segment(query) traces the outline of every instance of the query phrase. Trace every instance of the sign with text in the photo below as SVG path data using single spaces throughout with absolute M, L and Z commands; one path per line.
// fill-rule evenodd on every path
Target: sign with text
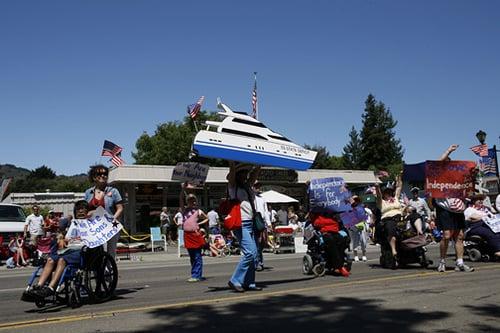
M 77 225 L 79 235 L 83 244 L 90 248 L 94 248 L 104 244 L 118 233 L 124 227 L 119 223 L 113 223 L 114 219 L 112 215 L 109 215 L 102 207 L 98 207 L 90 219 L 78 219 L 74 220 Z
M 343 223 L 346 228 L 349 228 L 363 221 L 366 221 L 368 217 L 363 205 L 358 205 L 353 209 L 349 211 L 341 213 L 340 217 Z
M 196 185 L 203 185 L 206 180 L 208 174 L 209 166 L 203 164 L 192 162 L 178 162 L 174 169 L 172 176 L 172 180 L 178 180 L 182 182 L 187 182 Z
M 495 216 L 489 217 L 483 219 L 484 221 L 488 226 L 494 233 L 500 233 L 500 214 L 496 214 Z
M 328 212 L 335 213 L 348 211 L 352 209 L 349 201 L 351 194 L 347 188 L 344 179 L 340 177 L 330 177 L 332 178 L 312 179 L 308 188 L 309 202 L 311 211 L 318 213 Z
M 476 163 L 471 161 L 426 161 L 426 166 L 425 170 L 426 176 L 425 188 L 432 198 L 465 198 L 469 193 L 474 191 L 474 186 L 473 171 L 476 166 Z

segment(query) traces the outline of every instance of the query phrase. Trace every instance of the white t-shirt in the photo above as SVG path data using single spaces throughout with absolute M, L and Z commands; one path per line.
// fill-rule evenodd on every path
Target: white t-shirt
M 217 212 L 213 210 L 212 210 L 208 212 L 207 215 L 209 222 L 209 227 L 213 227 L 218 226 L 218 224 L 219 216 Z
M 182 227 L 183 221 L 183 216 L 181 212 L 177 212 L 174 217 L 174 220 L 176 224 L 178 227 Z
M 229 195 L 231 199 L 236 199 L 240 201 L 240 208 L 242 221 L 246 221 L 254 219 L 253 218 L 253 213 L 251 205 L 249 200 L 247 191 L 244 188 L 238 187 L 236 192 L 236 187 L 233 187 L 229 186 L 228 189 Z
M 277 215 L 277 214 L 276 210 L 272 209 L 270 213 L 271 218 L 271 222 L 273 223 L 276 223 Z
M 495 204 L 496 208 L 496 210 L 499 214 L 500 212 L 500 194 L 498 194 L 496 198 Z
M 271 224 L 271 219 L 269 212 L 268 213 L 267 203 L 263 197 L 262 198 L 259 194 L 255 194 L 255 207 L 256 211 L 260 213 L 264 220 L 266 224 L 266 225 L 270 226 Z
M 44 234 L 43 229 L 44 220 L 42 216 L 41 215 L 35 216 L 33 213 L 26 218 L 25 224 L 26 226 L 27 224 L 30 235 L 35 236 L 42 235 Z

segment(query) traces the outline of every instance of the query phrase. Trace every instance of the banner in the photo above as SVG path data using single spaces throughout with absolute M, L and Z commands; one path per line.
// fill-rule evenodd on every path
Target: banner
M 81 238 L 83 244 L 90 248 L 94 248 L 104 244 L 122 229 L 122 225 L 119 223 L 113 223 L 114 217 L 109 215 L 102 207 L 98 207 L 91 218 L 87 219 L 78 219 L 71 221 L 77 223 L 78 227 L 78 232 Z
M 342 177 L 330 177 L 332 178 L 312 179 L 308 188 L 310 210 L 317 213 L 323 213 L 327 212 L 334 213 L 348 211 L 352 209 L 349 201 L 351 194 L 347 188 Z
M 172 174 L 172 180 L 178 180 L 182 182 L 187 182 L 196 185 L 203 185 L 206 179 L 208 174 L 209 166 L 203 164 L 192 162 L 179 162 L 175 167 Z
M 366 221 L 368 217 L 363 205 L 362 206 L 361 204 L 357 206 L 352 210 L 345 212 L 341 213 L 340 216 L 341 220 L 346 228 L 349 228 L 363 221 Z
M 500 233 L 500 214 L 497 214 L 492 217 L 488 217 L 483 219 L 483 220 L 494 233 Z
M 426 177 L 425 188 L 432 198 L 464 198 L 468 196 L 468 194 L 474 191 L 474 180 L 473 171 L 476 165 L 475 162 L 469 161 L 426 161 L 426 169 L 425 167 Z

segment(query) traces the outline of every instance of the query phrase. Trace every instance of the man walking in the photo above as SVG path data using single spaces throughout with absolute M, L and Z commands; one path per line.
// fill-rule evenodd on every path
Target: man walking
M 43 217 L 40 213 L 38 205 L 33 205 L 32 208 L 33 213 L 29 215 L 26 219 L 24 227 L 24 237 L 26 238 L 28 231 L 30 235 L 30 242 L 33 246 L 37 245 L 38 238 L 44 234 L 44 230 L 43 229 L 44 225 L 44 221 Z

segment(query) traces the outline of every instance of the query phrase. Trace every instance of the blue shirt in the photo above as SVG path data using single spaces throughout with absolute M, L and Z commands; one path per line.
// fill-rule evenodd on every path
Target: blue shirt
M 122 203 L 122 198 L 119 192 L 116 188 L 107 185 L 104 191 L 105 195 L 104 194 L 105 209 L 109 214 L 114 215 L 116 211 L 116 204 Z M 85 200 L 90 203 L 94 196 L 95 186 L 90 188 L 85 191 Z

